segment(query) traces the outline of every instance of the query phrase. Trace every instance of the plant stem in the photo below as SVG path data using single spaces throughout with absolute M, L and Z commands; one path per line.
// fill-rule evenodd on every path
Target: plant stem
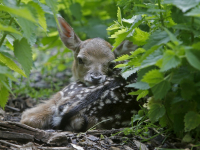
M 195 42 L 194 41 L 194 34 L 195 33 L 191 32 L 191 43 Z M 194 17 L 192 17 L 191 24 L 192 29 L 193 29 L 194 19 Z
M 0 41 L 0 47 L 1 47 L 7 35 L 6 31 L 3 35 L 3 36 Z M 8 25 L 9 27 L 11 25 L 14 20 L 14 17 L 12 17 Z M 17 3 L 17 5 L 19 5 L 21 1 L 22 0 L 19 0 Z
M 163 12 L 160 12 L 160 20 L 162 24 L 163 27 L 165 27 L 164 23 L 164 19 L 162 13 Z M 160 1 L 161 0 L 158 0 L 158 6 L 161 11 L 161 6 Z

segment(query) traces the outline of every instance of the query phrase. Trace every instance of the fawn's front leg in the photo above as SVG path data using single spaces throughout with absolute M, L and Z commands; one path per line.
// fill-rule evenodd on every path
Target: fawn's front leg
M 56 105 L 58 101 L 62 98 L 62 96 L 60 92 L 59 92 L 55 95 L 49 100 L 44 103 L 40 104 L 37 106 L 33 108 L 27 110 L 23 112 L 20 122 L 24 124 L 28 125 L 35 128 L 43 129 L 47 129 L 51 127 L 51 123 L 52 117 L 56 109 Z

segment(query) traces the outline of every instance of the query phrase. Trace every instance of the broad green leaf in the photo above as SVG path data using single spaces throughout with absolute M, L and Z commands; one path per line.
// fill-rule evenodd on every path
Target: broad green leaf
M 121 11 L 119 6 L 118 8 L 117 15 L 118 21 L 121 25 L 122 23 L 122 18 L 121 20 L 122 16 L 121 18 Z
M 82 14 L 81 8 L 82 10 L 80 3 L 76 2 L 77 3 L 72 3 L 70 6 L 70 10 L 72 15 L 78 20 L 81 20 Z
M 191 66 L 192 66 L 197 69 L 200 70 L 200 51 L 187 49 L 185 50 L 186 54 L 186 57 Z
M 146 90 L 150 88 L 149 85 L 145 82 L 140 82 L 142 81 L 134 83 L 133 83 L 126 86 L 127 87 L 132 87 L 137 89 Z
M 119 57 L 116 59 L 114 60 L 117 61 L 121 61 L 128 60 L 129 59 L 129 55 L 128 54 L 124 54 L 126 55 L 123 55 Z
M 175 113 L 174 118 L 173 122 L 174 120 L 174 126 L 173 124 L 174 128 L 173 126 L 175 132 L 179 132 L 184 130 L 184 115 L 186 114 L 183 113 L 179 113 L 181 114 L 176 114 Z
M 191 73 L 188 69 L 187 67 L 179 67 L 181 68 L 177 68 L 172 74 L 171 81 L 173 83 L 177 83 L 178 84 L 184 79 L 188 79 L 193 80 L 193 75 L 191 75 Z
M 25 37 L 26 37 L 31 45 L 35 44 L 34 43 L 34 40 L 33 39 L 34 37 L 32 37 L 35 32 L 36 26 L 37 28 L 36 24 L 34 24 L 30 21 L 20 17 L 16 19 L 18 20 L 17 21 L 24 33 L 23 32 L 24 36 Z
M 200 50 L 200 42 L 196 42 L 198 43 L 195 43 L 191 46 L 195 49 Z
M 32 68 L 32 50 L 30 46 L 25 38 L 21 39 L 21 41 L 16 40 L 14 43 L 14 53 L 19 63 L 20 63 L 26 74 L 26 76 L 29 76 L 31 68 Z
M 147 83 L 151 86 L 149 87 L 152 87 L 164 80 L 164 75 L 160 72 L 158 72 L 160 71 L 155 69 L 150 71 L 144 75 L 142 80 L 140 80 Z
M 6 87 L 4 86 L 3 85 L 0 80 L 0 98 L 1 98 L 0 102 L 0 106 L 4 109 L 5 106 L 7 102 L 9 95 L 9 93 Z
M 184 12 L 185 12 L 190 9 L 196 6 L 200 3 L 200 0 L 164 0 L 164 3 L 167 4 L 172 4 L 179 8 L 180 9 Z
M 174 68 L 178 66 L 179 64 L 180 66 L 181 60 L 177 55 L 176 55 L 174 51 L 169 50 L 165 51 L 165 52 L 163 56 L 163 60 L 161 68 L 161 71 L 166 71 L 172 68 Z
M 25 77 L 26 77 L 26 76 L 22 70 L 16 65 L 14 61 L 11 60 L 11 59 L 0 53 L 0 62 L 1 62 L 11 69 L 12 70 L 16 71 L 17 72 Z
M 34 8 L 37 12 L 38 24 L 39 22 L 40 26 L 45 30 L 43 31 L 47 31 L 47 26 L 46 21 L 45 14 L 42 8 L 38 3 L 32 1 L 27 4 L 30 5 L 33 7 L 34 7 Z
M 200 114 L 197 113 L 193 111 L 191 111 L 187 113 L 184 118 L 185 128 L 185 130 L 186 132 L 191 131 L 191 130 L 196 128 L 196 127 L 200 125 Z
M 158 121 L 158 119 L 164 116 L 166 111 L 164 105 L 163 104 L 155 103 L 153 104 L 151 104 L 150 109 L 148 113 L 148 115 L 151 121 L 154 122 Z
M 147 50 L 156 45 L 159 46 L 157 45 L 165 44 L 170 41 L 170 39 L 168 35 L 165 31 L 158 30 L 156 31 L 152 34 L 150 36 L 148 41 L 147 39 L 147 43 L 146 46 L 145 44 L 143 48 Z
M 200 17 L 200 6 L 199 6 L 195 8 L 185 14 L 187 16 Z
M 159 119 L 159 123 L 161 126 L 162 127 L 166 127 L 168 124 L 168 120 L 165 114 L 164 116 Z
M 32 22 L 36 23 L 36 21 L 32 14 L 31 13 L 27 8 L 13 8 L 6 6 L 0 5 L 0 9 L 1 11 L 5 11 L 9 13 L 10 14 L 21 17 Z
M 154 65 L 158 62 L 157 61 L 163 57 L 163 52 L 159 49 L 153 52 L 143 60 L 141 64 L 141 68 L 144 68 L 149 66 Z
M 143 31 L 138 28 L 135 28 L 135 31 L 132 37 L 131 36 L 131 40 L 133 43 L 134 44 L 138 46 L 140 46 L 146 44 L 146 43 L 149 38 L 149 33 Z
M 180 84 L 181 91 L 181 95 L 184 99 L 191 100 L 193 95 L 195 95 L 196 91 L 195 83 L 192 81 L 188 79 L 184 79 Z
M 0 30 L 3 31 L 14 33 L 21 35 L 23 35 L 21 33 L 12 27 L 10 26 L 2 26 L 0 23 Z
M 165 80 L 159 83 L 153 87 L 152 86 L 152 90 L 154 97 L 156 100 L 164 98 L 169 90 L 171 89 L 171 86 L 169 82 Z
M 57 16 L 58 12 L 57 11 L 58 1 L 56 0 L 45 0 L 46 2 L 46 3 L 53 13 L 54 17 L 54 18 L 59 29 L 60 29 L 60 26 L 58 22 Z M 43 7 L 43 9 L 44 9 L 44 8 Z
M 176 37 L 175 35 L 170 32 L 167 28 L 164 28 L 164 29 L 167 33 L 169 36 L 171 40 L 174 44 L 178 45 L 180 42 Z
M 171 113 L 173 114 L 177 114 L 184 113 L 184 114 L 188 112 L 196 109 L 196 104 L 197 106 L 196 102 L 193 102 L 184 100 L 179 102 L 178 102 L 172 105 L 171 108 Z

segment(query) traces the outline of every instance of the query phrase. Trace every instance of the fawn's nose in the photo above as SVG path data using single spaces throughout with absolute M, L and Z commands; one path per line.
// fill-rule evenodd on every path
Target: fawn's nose
M 94 84 L 98 84 L 102 78 L 102 75 L 100 74 L 90 74 L 91 79 Z

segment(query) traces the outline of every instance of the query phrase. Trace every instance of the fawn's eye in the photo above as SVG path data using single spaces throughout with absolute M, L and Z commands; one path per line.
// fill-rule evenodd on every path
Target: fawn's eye
M 83 60 L 81 59 L 83 58 L 78 57 L 78 60 L 79 64 L 84 64 Z

